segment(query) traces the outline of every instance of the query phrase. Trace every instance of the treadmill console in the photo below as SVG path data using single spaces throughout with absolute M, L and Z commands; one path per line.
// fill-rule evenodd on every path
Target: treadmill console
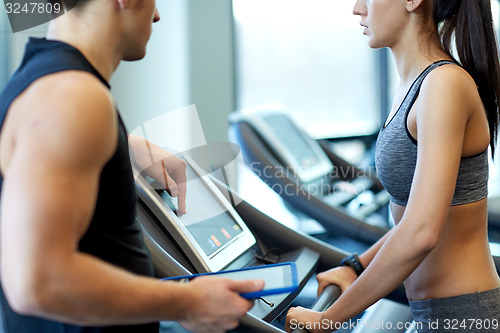
M 176 209 L 176 201 L 164 190 L 158 189 L 153 180 L 143 176 L 134 170 L 141 200 L 151 210 L 155 212 L 164 228 L 168 231 L 186 254 L 198 272 L 215 272 L 221 270 L 255 244 L 255 238 L 227 200 L 208 177 L 200 170 L 196 170 L 196 165 L 187 163 L 187 184 L 186 203 L 187 211 L 185 215 L 179 216 Z
M 289 118 L 284 108 L 278 105 L 272 104 L 238 111 L 230 116 L 230 121 L 244 121 L 250 123 L 254 129 L 258 132 L 275 154 L 285 166 L 289 166 L 291 172 L 304 184 L 310 183 L 327 175 L 332 172 L 334 167 L 331 161 L 316 141 L 298 128 Z

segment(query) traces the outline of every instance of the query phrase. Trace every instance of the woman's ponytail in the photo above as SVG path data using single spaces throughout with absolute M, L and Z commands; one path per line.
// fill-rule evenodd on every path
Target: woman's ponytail
M 434 19 L 437 24 L 441 24 L 440 33 L 443 45 L 446 51 L 451 55 L 451 42 L 454 37 L 456 44 L 456 50 L 461 64 L 475 80 L 480 96 L 485 107 L 490 129 L 490 145 L 494 154 L 495 145 L 498 131 L 500 96 L 500 62 L 498 54 L 497 41 L 492 16 L 490 0 L 435 0 L 434 11 Z

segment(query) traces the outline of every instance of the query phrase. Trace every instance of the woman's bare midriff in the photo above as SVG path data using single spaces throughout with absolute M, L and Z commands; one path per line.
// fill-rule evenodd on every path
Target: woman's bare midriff
M 452 206 L 437 245 L 420 265 L 404 283 L 409 300 L 418 300 L 447 297 L 494 289 L 500 286 L 500 282 L 490 253 L 487 234 L 487 200 L 485 199 L 477 202 L 463 205 Z M 396 225 L 401 219 L 406 207 L 391 203 L 391 211 Z

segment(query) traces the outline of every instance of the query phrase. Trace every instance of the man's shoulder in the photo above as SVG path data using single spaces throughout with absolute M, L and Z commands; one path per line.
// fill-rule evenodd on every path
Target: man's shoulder
M 37 117 L 42 116 L 51 119 L 70 120 L 74 120 L 76 116 L 82 126 L 85 121 L 101 123 L 103 119 L 106 123 L 115 119 L 115 109 L 113 100 L 108 88 L 93 75 L 83 71 L 64 71 L 45 76 L 37 80 L 21 94 L 12 106 L 25 114 L 25 118 Z
M 43 96 L 50 101 L 59 102 L 67 102 L 78 101 L 83 97 L 88 103 L 97 102 L 110 104 L 108 106 L 112 107 L 112 99 L 108 87 L 103 84 L 96 76 L 88 72 L 79 70 L 66 70 L 49 74 L 38 79 L 31 84 L 26 91 L 35 98 Z
M 38 150 L 46 150 L 44 155 L 54 157 L 55 150 L 59 151 L 67 156 L 73 156 L 77 159 L 92 159 L 88 154 L 100 155 L 105 159 L 109 158 L 117 143 L 117 117 L 113 101 L 108 89 L 92 74 L 81 71 L 66 71 L 45 76 L 36 81 L 12 104 L 12 108 L 9 112 L 16 119 L 10 124 L 16 127 L 16 131 L 11 131 L 16 137 L 16 142 L 31 146 L 36 145 Z

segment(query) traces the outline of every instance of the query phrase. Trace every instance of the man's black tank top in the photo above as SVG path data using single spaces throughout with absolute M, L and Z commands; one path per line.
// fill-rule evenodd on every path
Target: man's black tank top
M 127 134 L 123 123 L 118 113 L 119 140 L 115 153 L 103 169 L 100 179 L 98 196 L 94 213 L 89 228 L 79 244 L 79 250 L 92 255 L 136 274 L 153 276 L 152 262 L 143 240 L 143 235 L 140 227 L 135 219 L 135 206 L 137 198 L 129 155 Z M 63 42 L 31 38 L 27 45 L 22 63 L 7 84 L 0 96 L 0 131 L 10 105 L 29 85 L 39 78 L 52 73 L 70 70 L 79 70 L 88 72 L 94 75 L 109 88 L 109 84 L 92 66 L 78 50 Z M 158 324 L 106 327 L 81 327 L 28 316 L 19 315 L 9 307 L 0 284 L 0 297 L 5 333 L 41 333 L 114 332 L 141 333 L 158 332 Z M 0 187 L 4 178 L 0 177 Z

